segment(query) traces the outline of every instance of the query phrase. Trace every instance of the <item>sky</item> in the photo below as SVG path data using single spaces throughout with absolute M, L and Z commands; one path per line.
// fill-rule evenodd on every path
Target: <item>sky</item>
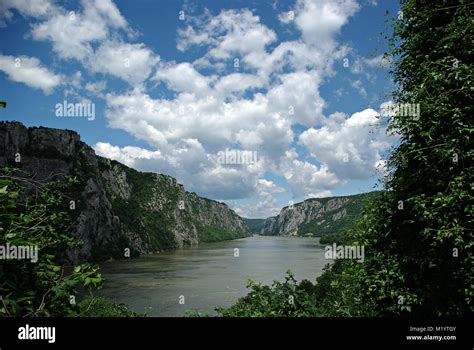
M 390 29 L 385 21 L 398 13 L 399 6 L 397 0 L 287 0 L 254 1 L 104 0 L 0 0 L 0 100 L 7 100 L 7 109 L 0 109 L 0 120 L 17 120 L 28 126 L 42 126 L 74 130 L 100 155 L 119 161 L 138 170 L 173 175 L 189 191 L 226 203 L 242 217 L 263 218 L 277 214 L 282 207 L 309 198 L 348 195 L 374 190 L 385 171 L 385 159 L 397 141 L 396 136 L 388 134 L 381 114 L 393 87 L 388 60 L 382 57 L 388 46 L 383 33 Z M 83 115 L 79 108 L 69 115 L 58 106 L 85 107 L 94 114 Z

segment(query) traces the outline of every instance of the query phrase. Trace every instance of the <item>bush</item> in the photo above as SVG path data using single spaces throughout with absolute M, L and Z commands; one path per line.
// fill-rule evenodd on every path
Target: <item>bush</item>
M 97 266 L 87 263 L 73 266 L 65 258 L 66 250 L 78 248 L 81 244 L 70 234 L 68 209 L 69 204 L 68 189 L 78 182 L 73 178 L 66 178 L 64 182 L 39 183 L 17 170 L 5 168 L 0 175 L 0 247 L 25 246 L 38 248 L 37 261 L 17 259 L 2 260 L 0 266 L 0 316 L 77 316 L 82 311 L 73 302 L 77 287 L 81 286 L 90 292 L 94 289 L 100 289 L 104 283 Z M 105 305 L 105 301 L 101 300 L 101 307 L 94 312 L 97 316 L 101 310 L 109 312 Z M 124 308 L 110 305 L 109 308 L 118 312 Z
M 88 297 L 79 303 L 78 306 L 77 316 L 86 317 L 136 317 L 145 316 L 145 314 L 140 314 L 130 310 L 127 305 L 123 304 L 109 303 L 105 298 L 101 297 Z
M 314 285 L 310 282 L 305 280 L 298 284 L 292 273 L 288 270 L 284 282 L 274 281 L 271 287 L 249 280 L 246 287 L 251 289 L 248 295 L 238 300 L 236 304 L 227 309 L 217 306 L 216 310 L 220 316 L 227 317 L 290 317 L 313 316 L 316 312 L 314 294 Z

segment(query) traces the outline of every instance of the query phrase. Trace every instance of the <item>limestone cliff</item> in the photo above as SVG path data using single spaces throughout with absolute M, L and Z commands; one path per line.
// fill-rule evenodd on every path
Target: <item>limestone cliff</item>
M 346 227 L 352 223 L 355 218 L 359 215 L 366 200 L 376 192 L 361 194 L 350 196 L 323 198 L 318 199 L 314 198 L 283 208 L 277 216 L 267 218 L 262 225 L 258 228 L 257 233 L 265 235 L 282 236 L 316 236 L 320 237 L 330 235 L 338 234 Z
M 18 122 L 0 122 L 0 168 L 7 166 L 18 168 L 30 174 L 38 181 L 46 181 L 67 176 L 75 176 L 80 182 L 73 195 L 76 206 L 70 233 L 82 240 L 84 244 L 82 248 L 68 254 L 73 261 L 99 260 L 124 257 L 124 249 L 129 248 L 133 256 L 190 245 L 194 245 L 204 241 L 215 241 L 249 236 L 248 228 L 240 217 L 223 203 L 200 197 L 193 193 L 189 193 L 172 177 L 160 174 L 139 172 L 120 163 L 96 155 L 93 149 L 80 140 L 80 136 L 74 131 L 40 127 L 28 128 Z

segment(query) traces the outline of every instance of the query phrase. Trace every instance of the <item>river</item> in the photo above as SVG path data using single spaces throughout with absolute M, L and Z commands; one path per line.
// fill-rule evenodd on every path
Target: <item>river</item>
M 185 310 L 197 310 L 215 315 L 214 307 L 218 305 L 227 307 L 236 302 L 238 298 L 247 294 L 246 282 L 248 278 L 269 285 L 274 279 L 283 280 L 286 272 L 289 268 L 298 280 L 307 279 L 314 283 L 316 277 L 321 275 L 324 265 L 329 262 L 324 257 L 324 246 L 320 245 L 318 238 L 290 238 L 254 236 L 243 239 L 212 243 L 204 243 L 196 247 L 190 247 L 134 259 L 101 263 L 101 271 L 106 280 L 104 289 L 98 293 L 113 302 L 125 303 L 137 312 L 145 312 L 150 316 L 184 316 Z

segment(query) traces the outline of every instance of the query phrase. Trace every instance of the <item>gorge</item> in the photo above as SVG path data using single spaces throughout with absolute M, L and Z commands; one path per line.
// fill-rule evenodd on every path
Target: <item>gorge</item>
M 308 199 L 303 202 L 284 207 L 278 215 L 264 219 L 243 219 L 224 203 L 202 197 L 188 191 L 171 176 L 137 171 L 118 162 L 96 155 L 93 149 L 81 141 L 79 134 L 73 131 L 39 127 L 28 128 L 17 122 L 0 122 L 0 167 L 11 167 L 31 175 L 33 180 L 39 182 L 73 176 L 79 181 L 70 194 L 73 221 L 70 232 L 84 243 L 77 251 L 66 252 L 73 262 L 94 261 L 123 258 L 125 249 L 133 257 L 189 246 L 194 246 L 202 242 L 211 242 L 248 237 L 252 234 L 271 236 L 323 237 L 323 242 L 332 242 L 338 234 L 354 220 L 360 212 L 364 202 L 375 192 L 350 196 Z
M 111 258 L 123 258 L 125 249 L 129 249 L 132 257 L 204 242 L 246 237 L 250 234 L 243 220 L 224 203 L 200 197 L 194 193 L 187 192 L 174 178 L 165 175 L 139 172 L 120 163 L 96 155 L 93 149 L 81 141 L 79 134 L 73 131 L 38 127 L 28 128 L 17 122 L 0 122 L 0 167 L 11 167 L 28 174 L 37 182 L 43 182 L 55 179 L 62 179 L 66 176 L 75 176 L 79 182 L 70 195 L 74 209 L 72 214 L 73 222 L 70 233 L 82 241 L 84 245 L 76 251 L 68 252 L 69 257 L 73 262 L 90 261 L 99 261 Z
M 100 262 L 100 269 L 107 282 L 99 294 L 114 302 L 124 303 L 137 312 L 157 316 L 183 316 L 186 310 L 196 310 L 213 314 L 216 304 L 227 308 L 247 293 L 245 281 L 250 278 L 261 283 L 271 284 L 273 280 L 285 278 L 286 271 L 291 270 L 298 280 L 313 280 L 322 274 L 324 266 L 333 260 L 325 257 L 323 244 L 336 242 L 340 234 L 358 216 L 364 203 L 374 192 L 359 195 L 309 199 L 283 208 L 277 216 L 261 219 L 243 219 L 224 203 L 201 197 L 187 190 L 172 177 L 161 174 L 140 172 L 115 161 L 96 155 L 93 149 L 81 141 L 79 134 L 73 131 L 38 127 L 27 127 L 17 122 L 0 122 L 0 169 L 14 169 L 10 176 L 21 178 L 25 176 L 34 184 L 42 184 L 52 180 L 64 180 L 70 175 L 78 180 L 65 195 L 71 205 L 63 211 L 68 211 L 72 220 L 68 233 L 84 243 L 78 248 L 65 253 L 73 264 L 84 262 Z

